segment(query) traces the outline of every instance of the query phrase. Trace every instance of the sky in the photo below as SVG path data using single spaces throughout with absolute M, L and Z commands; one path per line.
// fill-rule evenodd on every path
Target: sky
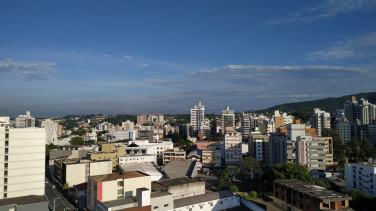
M 140 114 L 161 113 L 166 114 L 187 113 L 201 101 L 208 113 L 219 113 L 228 106 L 237 112 L 267 108 L 280 104 L 375 91 L 376 67 L 376 0 L 334 0 L 316 1 L 284 0 L 264 1 L 248 0 L 227 1 L 215 0 L 197 1 L 155 0 L 121 1 L 70 0 L 58 1 L 23 1 L 1 0 L 0 5 L 0 112 L 13 118 L 29 110 L 34 117 L 63 116 L 69 114 Z

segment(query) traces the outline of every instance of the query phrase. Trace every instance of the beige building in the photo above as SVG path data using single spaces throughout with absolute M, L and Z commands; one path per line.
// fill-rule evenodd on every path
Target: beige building
M 313 140 L 318 140 L 325 141 L 325 152 L 326 156 L 325 161 L 325 165 L 328 167 L 333 165 L 333 141 L 332 137 L 312 137 Z
M 87 193 L 87 208 L 92 211 L 97 210 L 97 206 L 98 202 L 102 202 L 101 203 L 118 199 L 136 197 L 136 189 L 140 188 L 144 188 L 151 189 L 151 178 L 149 175 L 139 172 L 135 171 L 133 172 L 129 172 L 117 173 L 95 176 L 90 176 L 88 180 Z
M 229 105 L 228 107 L 227 105 L 226 110 L 222 110 L 222 114 L 221 116 L 222 122 L 221 129 L 222 127 L 222 132 L 227 130 L 232 131 L 230 130 L 235 130 L 235 115 L 234 110 L 229 110 Z
M 57 136 L 62 136 L 63 132 L 63 126 L 61 125 L 57 125 Z
M 134 130 L 134 123 L 129 120 L 125 121 L 127 122 L 122 122 L 122 130 Z
M 43 128 L 28 127 L 24 128 L 11 128 L 9 125 L 9 117 L 0 117 L 0 199 L 14 198 L 32 195 L 40 196 L 44 196 L 45 176 L 45 142 L 46 130 Z
M 92 152 L 88 153 L 88 159 L 92 160 L 96 160 L 109 159 L 112 161 L 113 169 L 114 169 L 117 167 L 115 166 L 119 164 L 119 159 L 120 157 L 125 155 L 126 154 L 124 145 L 118 146 L 117 146 L 114 144 L 102 144 L 101 147 L 101 151 L 97 152 Z
M 183 149 L 175 148 L 172 151 L 171 149 L 163 151 L 163 164 L 165 164 L 171 161 L 172 160 L 185 160 L 186 158 L 186 153 Z
M 109 160 L 99 160 L 93 161 L 89 160 L 71 159 L 55 159 L 54 162 L 55 167 L 54 168 L 54 177 L 58 180 L 61 185 L 68 184 L 68 187 L 72 187 L 75 185 L 81 184 L 87 182 L 89 176 L 93 176 L 107 174 L 112 174 L 112 162 Z
M 215 167 L 213 168 L 220 167 L 221 165 L 221 150 L 216 148 L 218 147 L 209 145 L 202 150 L 202 159 L 203 167 Z
M 143 114 L 139 114 L 138 116 L 137 114 L 137 122 L 139 125 L 143 125 L 143 124 L 147 123 L 147 115 Z
M 242 157 L 242 137 L 241 133 L 234 131 L 225 131 L 224 137 L 225 149 L 225 165 L 238 165 L 240 160 Z

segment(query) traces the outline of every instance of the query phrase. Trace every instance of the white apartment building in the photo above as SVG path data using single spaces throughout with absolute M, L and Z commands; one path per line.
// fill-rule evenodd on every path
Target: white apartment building
M 114 141 L 125 140 L 129 139 L 134 140 L 136 139 L 136 136 L 137 132 L 133 130 L 117 130 L 119 131 L 112 132 L 111 135 L 111 140 Z
M 57 141 L 57 125 L 59 124 L 50 119 L 45 119 L 41 124 L 41 128 L 45 128 L 46 133 L 45 138 L 45 144 L 56 143 Z
M 97 136 L 96 132 L 91 132 L 93 133 L 86 133 L 84 138 L 83 141 L 85 142 L 91 140 L 95 140 L 93 141 L 97 142 Z
M 373 160 L 371 158 L 368 162 L 356 163 L 349 163 L 345 165 L 345 174 L 346 190 L 360 190 L 373 196 L 374 197 L 376 197 L 376 163 L 371 161 Z
M 165 120 L 164 119 L 164 115 L 156 113 L 152 113 L 154 114 L 150 114 L 147 118 L 149 120 L 147 121 L 151 123 L 155 122 L 159 122 L 160 124 L 164 124 Z
M 212 167 L 217 169 L 220 168 L 221 164 L 221 150 L 215 146 L 209 145 L 203 150 L 202 151 L 202 161 L 204 168 L 207 167 Z
M 341 119 L 344 120 L 345 118 L 345 111 L 342 109 L 338 109 L 340 110 L 336 110 L 333 114 L 333 117 L 337 119 Z
M 192 109 L 190 110 L 191 118 L 191 124 L 193 132 L 193 137 L 197 137 L 199 133 L 202 133 L 203 135 L 205 128 L 205 108 L 203 104 L 202 106 L 200 101 L 199 104 Z
M 155 143 L 150 143 L 149 140 L 137 140 L 130 142 L 130 144 L 133 143 L 137 145 L 142 148 L 142 147 L 146 149 L 145 153 L 141 153 L 144 154 L 150 154 L 157 155 L 157 159 L 162 159 L 163 157 L 162 153 L 167 150 L 173 149 L 173 142 L 171 141 L 162 141 L 160 140 Z M 126 151 L 129 151 L 127 150 L 131 148 L 126 148 Z
M 312 136 L 299 136 L 298 138 L 297 136 L 296 147 L 296 152 L 297 162 L 301 164 L 302 165 L 307 165 L 308 168 L 310 173 L 313 174 L 312 178 L 324 178 L 326 177 L 325 173 L 326 165 L 325 160 L 326 162 L 326 154 L 325 150 L 326 146 L 325 141 L 321 140 L 312 140 Z
M 121 125 L 122 129 L 123 130 L 127 130 L 125 131 L 134 130 L 134 122 L 132 122 L 129 120 L 125 121 L 127 122 L 122 122 L 122 127 Z
M 30 111 L 28 111 L 27 110 L 26 115 L 19 115 L 19 116 L 15 118 L 15 127 L 35 127 L 35 118 L 32 116 L 30 116 Z
M 225 165 L 238 165 L 240 160 L 242 157 L 242 138 L 241 133 L 234 131 L 225 131 L 224 137 L 225 149 Z
M 369 101 L 362 98 L 361 97 L 359 103 L 353 95 L 351 101 L 344 103 L 344 110 L 345 116 L 351 124 L 355 124 L 358 119 L 361 123 L 363 125 L 372 123 L 372 121 L 376 119 L 376 106 L 368 102 Z
M 311 114 L 309 122 L 310 122 L 311 126 L 311 128 L 316 128 L 317 134 L 319 136 L 321 136 L 324 128 L 330 128 L 330 120 L 331 122 L 330 114 L 327 112 L 323 111 L 318 108 L 315 108 Z
M 335 126 L 335 130 L 338 132 L 343 143 L 345 143 L 349 141 L 351 141 L 351 126 L 349 122 L 345 122 L 340 119 L 338 119 L 336 124 Z
M 150 154 L 145 154 L 141 155 L 133 155 L 123 156 L 119 157 L 119 165 L 127 164 L 140 163 L 155 163 L 157 162 L 156 157 L 156 155 Z
M 44 128 L 27 127 L 25 128 L 13 128 L 9 127 L 9 117 L 0 117 L 0 199 L 11 198 L 33 195 L 43 196 L 45 187 L 45 140 L 46 132 Z

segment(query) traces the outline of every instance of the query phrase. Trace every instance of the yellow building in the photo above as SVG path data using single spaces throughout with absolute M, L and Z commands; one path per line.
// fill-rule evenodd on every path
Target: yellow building
M 95 160 L 108 159 L 112 161 L 113 170 L 114 169 L 116 169 L 116 165 L 120 164 L 119 163 L 119 157 L 123 156 L 126 154 L 125 150 L 125 146 L 115 146 L 115 144 L 102 144 L 101 147 L 101 151 L 97 152 L 89 152 L 88 154 L 88 158 L 92 160 L 97 159 Z

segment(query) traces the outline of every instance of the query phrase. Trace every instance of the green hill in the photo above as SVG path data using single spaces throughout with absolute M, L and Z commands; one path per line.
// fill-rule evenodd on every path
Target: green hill
M 274 110 L 277 110 L 290 113 L 297 116 L 301 115 L 305 116 L 311 112 L 315 108 L 319 108 L 324 111 L 332 113 L 338 109 L 343 109 L 343 104 L 349 100 L 351 100 L 351 96 L 355 96 L 358 101 L 361 98 L 365 98 L 371 103 L 376 104 L 376 92 L 372 92 L 368 93 L 363 93 L 347 95 L 335 98 L 330 97 L 330 98 L 321 99 L 294 103 L 289 103 L 278 105 L 265 109 L 253 111 L 248 111 L 246 112 L 267 113 L 274 114 Z M 306 118 L 302 118 L 303 120 Z

